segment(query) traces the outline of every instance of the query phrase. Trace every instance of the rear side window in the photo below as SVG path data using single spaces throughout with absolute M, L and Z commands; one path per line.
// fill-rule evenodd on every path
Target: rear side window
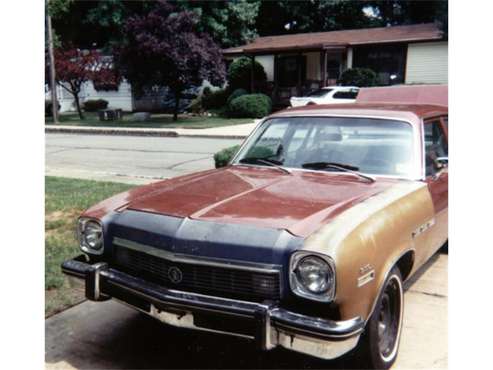
M 332 89 L 320 89 L 311 92 L 306 96 L 311 97 L 323 97 L 327 95 L 331 90 Z
M 334 93 L 333 98 L 336 99 L 356 99 L 357 93 L 358 95 L 358 91 L 341 91 Z
M 431 176 L 435 174 L 439 169 L 439 164 L 437 159 L 441 157 L 448 157 L 448 146 L 446 138 L 439 120 L 434 120 L 436 121 L 426 122 L 424 126 L 425 130 L 425 152 L 426 174 L 427 176 Z

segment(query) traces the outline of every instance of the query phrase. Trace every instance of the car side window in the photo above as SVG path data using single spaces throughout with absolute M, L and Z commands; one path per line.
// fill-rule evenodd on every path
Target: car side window
M 358 93 L 358 91 L 350 90 L 352 91 L 339 91 L 335 93 L 334 92 L 333 98 L 336 99 L 356 99 L 356 97 Z
M 424 126 L 425 132 L 425 154 L 426 176 L 432 176 L 438 172 L 441 168 L 441 164 L 439 163 L 438 159 L 442 157 L 448 157 L 448 147 L 446 138 L 439 120 L 435 120 L 430 122 L 426 122 Z

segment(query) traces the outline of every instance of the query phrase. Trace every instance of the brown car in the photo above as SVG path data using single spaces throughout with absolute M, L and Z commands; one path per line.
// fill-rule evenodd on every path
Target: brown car
M 171 179 L 133 189 L 94 206 L 81 215 L 77 228 L 83 255 L 63 263 L 62 269 L 66 274 L 85 279 L 87 298 L 98 301 L 114 298 L 171 325 L 238 336 L 252 340 L 265 350 L 281 347 L 324 359 L 334 359 L 354 349 L 373 367 L 389 368 L 396 359 L 401 331 L 404 304 L 403 283 L 448 240 L 447 107 L 438 105 L 359 102 L 355 104 L 307 107 L 279 112 L 264 119 L 247 139 L 228 166 Z

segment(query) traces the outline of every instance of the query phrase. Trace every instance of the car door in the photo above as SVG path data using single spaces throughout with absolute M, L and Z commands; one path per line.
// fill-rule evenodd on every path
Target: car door
M 426 182 L 428 186 L 433 203 L 435 213 L 435 217 L 429 229 L 427 244 L 427 257 L 429 257 L 439 249 L 448 238 L 448 133 L 447 131 L 448 117 L 444 116 L 443 117 L 435 118 L 424 122 L 425 160 L 425 164 Z

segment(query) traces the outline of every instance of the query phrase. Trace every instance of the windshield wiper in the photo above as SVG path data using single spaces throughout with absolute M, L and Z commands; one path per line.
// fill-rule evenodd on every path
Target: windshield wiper
M 254 164 L 259 163 L 263 164 L 277 168 L 286 173 L 291 174 L 292 174 L 292 172 L 284 167 L 282 166 L 282 162 L 276 160 L 265 158 L 258 158 L 252 157 L 250 158 L 244 158 L 239 160 L 240 163 L 249 163 Z
M 311 162 L 302 164 L 302 168 L 307 168 L 311 169 L 320 170 L 332 168 L 340 170 L 344 172 L 348 172 L 367 180 L 373 183 L 373 182 L 377 181 L 372 176 L 366 175 L 358 171 L 359 169 L 358 167 L 347 164 L 332 162 Z

